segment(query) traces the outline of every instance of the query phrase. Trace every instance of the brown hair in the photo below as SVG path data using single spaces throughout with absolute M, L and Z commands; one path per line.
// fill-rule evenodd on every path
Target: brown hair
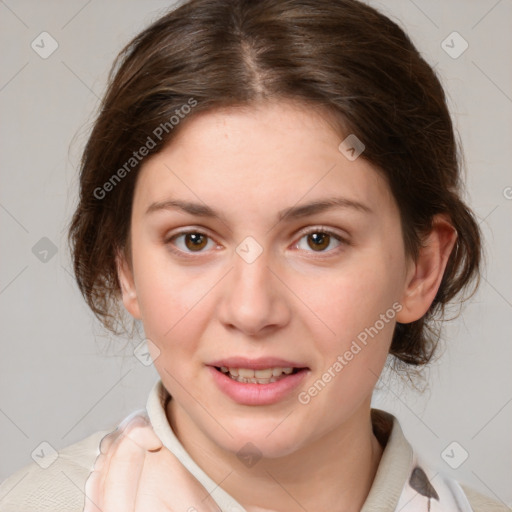
M 133 156 L 142 146 L 148 155 L 158 153 L 195 114 L 223 107 L 244 106 L 267 99 L 293 99 L 325 110 L 343 126 L 344 135 L 355 134 L 365 145 L 363 156 L 386 177 L 400 211 L 406 254 L 416 258 L 424 234 L 430 230 L 434 214 L 446 213 L 458 235 L 437 295 L 425 316 L 413 323 L 397 324 L 389 352 L 406 365 L 424 365 L 431 359 L 439 337 L 433 326 L 437 316 L 443 316 L 447 303 L 479 276 L 481 251 L 480 232 L 473 215 L 462 200 L 457 145 L 442 86 L 433 71 L 398 25 L 366 4 L 353 0 L 191 0 L 156 20 L 121 51 L 110 72 L 108 88 L 81 160 L 79 203 L 70 226 L 69 235 L 76 278 L 81 292 L 97 317 L 114 333 L 121 310 L 115 255 L 119 249 L 129 253 L 129 235 L 132 200 L 140 161 Z

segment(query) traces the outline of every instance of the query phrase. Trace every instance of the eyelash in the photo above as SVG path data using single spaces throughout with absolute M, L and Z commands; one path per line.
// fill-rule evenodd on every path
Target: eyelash
M 296 247 L 303 238 L 311 234 L 323 234 L 328 235 L 340 243 L 340 244 L 337 248 L 326 251 L 306 251 L 314 254 L 316 253 L 320 256 L 313 256 L 316 258 L 324 258 L 323 254 L 333 253 L 337 254 L 342 247 L 350 244 L 347 239 L 335 232 L 327 228 L 321 226 L 317 226 L 301 233 L 300 232 L 300 237 L 293 247 Z M 178 232 L 165 240 L 165 244 L 169 246 L 169 250 L 180 257 L 189 258 L 195 258 L 194 252 L 188 252 L 172 247 L 174 246 L 173 241 L 182 236 L 189 234 L 196 234 L 204 236 L 213 241 L 211 237 L 202 231 L 195 229 L 191 229 Z M 196 251 L 198 255 L 204 251 Z

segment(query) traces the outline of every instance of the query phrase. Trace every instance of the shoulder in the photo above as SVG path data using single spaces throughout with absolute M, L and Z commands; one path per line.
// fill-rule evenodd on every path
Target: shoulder
M 14 473 L 0 484 L 0 511 L 5 512 L 18 512 L 22 510 L 26 512 L 82 512 L 85 504 L 84 492 L 86 480 L 92 471 L 95 460 L 99 452 L 99 445 L 102 438 L 114 429 L 99 431 L 86 438 L 59 451 L 54 461 L 49 460 L 50 464 L 45 468 L 35 462 L 30 463 Z
M 511 512 L 512 509 L 501 502 L 487 496 L 478 492 L 470 487 L 463 484 L 460 485 L 466 496 L 472 508 L 473 512 Z
M 436 504 L 435 510 L 441 510 L 445 511 L 457 510 L 461 512 L 512 512 L 512 510 L 505 503 L 485 495 L 460 482 L 437 467 L 431 467 L 414 452 L 412 471 L 403 489 L 397 509 L 406 512 L 416 510 L 420 502 L 430 510 L 431 505 Z
M 430 510 L 430 506 L 435 502 L 438 510 L 448 511 L 455 510 L 462 512 L 512 512 L 512 510 L 505 503 L 485 495 L 460 482 L 437 467 L 431 467 L 414 452 L 413 469 L 404 488 L 400 499 L 403 507 L 398 506 L 399 511 L 402 507 L 404 512 L 409 512 L 408 504 L 413 501 L 417 507 L 420 501 Z M 410 510 L 416 510 L 415 506 Z
M 384 449 L 377 473 L 364 510 L 381 510 L 380 505 L 385 498 L 391 506 L 390 510 L 409 512 L 420 510 L 429 510 L 446 511 L 457 510 L 461 512 L 512 512 L 512 508 L 499 500 L 485 495 L 464 484 L 460 483 L 438 466 L 430 466 L 421 452 L 411 446 L 404 435 L 397 418 L 389 413 L 378 409 L 372 409 L 372 421 L 374 432 Z

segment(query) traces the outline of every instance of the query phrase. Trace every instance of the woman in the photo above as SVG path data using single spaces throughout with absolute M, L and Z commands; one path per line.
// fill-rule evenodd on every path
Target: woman
M 440 82 L 400 28 L 375 10 L 355 0 L 251 1 L 192 0 L 157 20 L 123 50 L 113 67 L 110 83 L 82 158 L 79 202 L 69 230 L 76 277 L 85 299 L 104 325 L 116 332 L 122 323 L 121 301 L 133 319 L 143 324 L 149 350 L 160 378 L 151 392 L 146 411 L 135 411 L 113 432 L 99 432 L 60 453 L 60 459 L 43 473 L 37 469 L 5 499 L 2 510 L 131 510 L 246 511 L 503 510 L 507 508 L 429 468 L 405 439 L 396 418 L 371 406 L 372 392 L 389 354 L 412 368 L 429 363 L 437 342 L 431 321 L 479 275 L 480 234 L 473 215 L 460 198 L 459 168 L 452 124 Z

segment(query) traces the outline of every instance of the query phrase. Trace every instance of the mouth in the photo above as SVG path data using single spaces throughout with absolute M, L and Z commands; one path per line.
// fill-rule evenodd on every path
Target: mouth
M 233 401 L 241 405 L 260 406 L 276 404 L 282 401 L 290 399 L 294 391 L 304 382 L 311 370 L 299 362 L 293 362 L 282 359 L 273 358 L 249 359 L 236 357 L 212 362 L 206 366 L 212 378 L 212 382 L 216 388 Z
M 225 375 L 231 379 L 240 383 L 253 384 L 258 384 L 262 385 L 277 382 L 301 371 L 309 369 L 306 367 L 272 367 L 260 369 L 230 367 L 224 366 L 213 366 L 217 371 Z

